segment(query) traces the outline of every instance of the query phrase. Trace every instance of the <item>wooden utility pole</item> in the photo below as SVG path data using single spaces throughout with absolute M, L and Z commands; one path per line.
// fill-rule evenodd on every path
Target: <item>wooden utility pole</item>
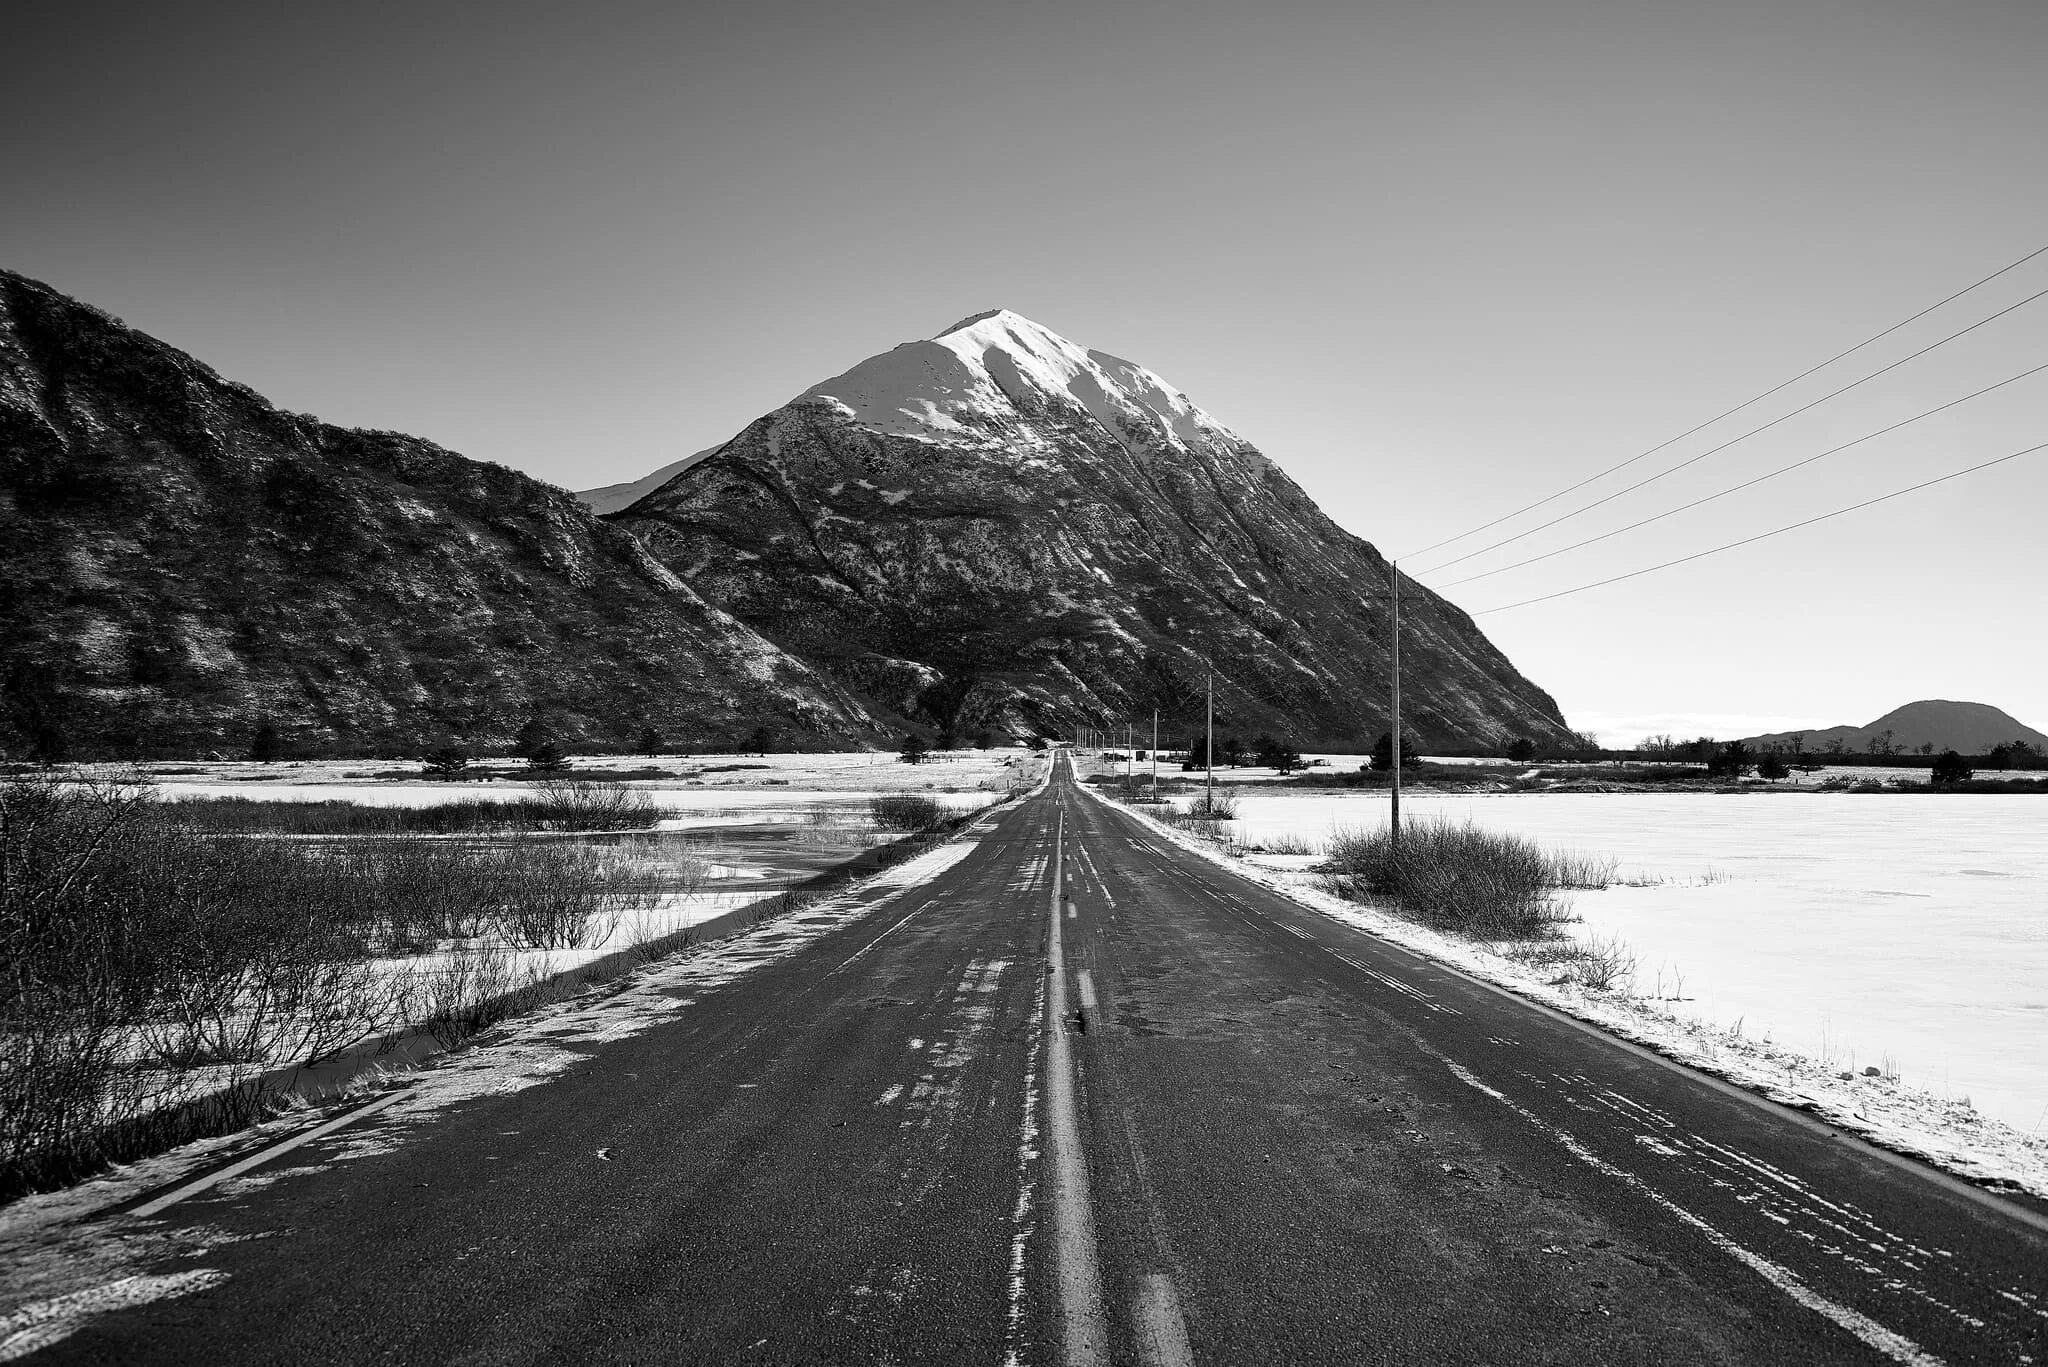
M 1208 667 L 1207 682 L 1205 757 L 1206 776 L 1205 791 L 1205 810 L 1213 813 L 1214 767 L 1213 703 L 1214 672 L 1212 663 Z
M 1150 799 L 1156 802 L 1158 798 L 1157 776 L 1158 762 L 1158 709 L 1154 708 L 1152 718 L 1152 733 L 1150 754 L 1151 770 L 1151 786 Z
M 1132 801 L 1134 796 L 1134 725 L 1127 720 L 1126 731 L 1126 802 Z
M 1390 650 L 1391 709 L 1392 717 L 1391 747 L 1392 777 L 1390 821 L 1390 843 L 1393 854 L 1398 855 L 1400 848 L 1400 805 L 1402 765 L 1399 574 L 1397 565 L 1390 562 L 1391 645 Z

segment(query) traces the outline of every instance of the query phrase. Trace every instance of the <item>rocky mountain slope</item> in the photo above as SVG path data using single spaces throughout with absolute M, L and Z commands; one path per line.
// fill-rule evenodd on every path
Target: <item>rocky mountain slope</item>
M 1758 749 L 1800 750 L 1822 755 L 1839 743 L 1846 752 L 1868 754 L 1873 741 L 1886 753 L 1917 752 L 1928 746 L 1936 753 L 1952 749 L 1964 755 L 1979 755 L 2002 743 L 2020 741 L 2048 751 L 2048 735 L 2024 725 L 1997 707 L 1979 703 L 1942 700 L 1920 700 L 1897 708 L 1865 726 L 1840 726 L 1803 732 L 1784 732 L 1749 738 L 1747 743 Z
M 612 515 L 696 591 L 880 708 L 963 734 L 982 727 L 1063 732 L 1078 722 L 1141 720 L 1157 706 L 1170 733 L 1183 738 L 1199 716 L 1206 670 L 1216 669 L 1219 717 L 1233 729 L 1291 735 L 1305 745 L 1358 746 L 1386 729 L 1388 564 L 1373 547 L 1334 524 L 1275 464 L 1152 372 L 1103 352 L 1086 350 L 1018 314 L 997 310 L 882 354 L 810 389 Z M 1409 730 L 1427 746 L 1480 745 L 1518 734 L 1553 743 L 1569 736 L 1553 700 L 1516 671 L 1462 610 L 1404 580 L 1404 709 Z
M 877 736 L 872 717 L 840 688 L 703 600 L 623 529 L 600 522 L 569 493 L 401 434 L 347 430 L 282 411 L 188 356 L 34 281 L 0 272 L 0 736 L 0 754 L 165 755 L 242 747 L 267 722 L 289 741 L 347 752 L 412 748 L 449 739 L 499 743 L 538 714 L 569 740 L 629 740 L 649 724 L 676 741 L 733 741 L 766 723 L 791 740 L 843 744 Z

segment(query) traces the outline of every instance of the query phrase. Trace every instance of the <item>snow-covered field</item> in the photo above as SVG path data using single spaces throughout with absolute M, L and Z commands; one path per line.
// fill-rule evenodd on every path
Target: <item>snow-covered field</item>
M 985 750 L 937 751 L 921 765 L 903 764 L 893 752 L 870 751 L 815 753 L 664 755 L 650 758 L 637 755 L 571 756 L 569 777 L 600 778 L 624 772 L 664 770 L 676 777 L 648 781 L 650 786 L 758 786 L 766 782 L 823 790 L 877 792 L 967 789 L 1030 764 L 1042 771 L 1044 761 L 1018 746 Z M 144 763 L 139 770 L 164 784 L 233 782 L 276 786 L 374 779 L 406 788 L 416 784 L 386 776 L 419 774 L 417 760 L 287 760 L 269 764 L 239 761 Z M 466 795 L 500 788 L 501 783 L 421 781 L 416 785 Z M 138 772 L 133 766 L 91 766 L 93 772 L 115 775 Z M 516 760 L 478 759 L 477 767 L 519 766 Z
M 1570 893 L 1583 937 L 1621 936 L 1640 958 L 1636 990 L 1721 1029 L 1732 1027 L 1848 1071 L 1876 1065 L 1935 1095 L 1968 1099 L 1981 1111 L 2025 1131 L 2048 1131 L 2048 803 L 2034 795 L 1681 794 L 1408 795 L 1402 807 L 1407 820 L 1439 818 L 1522 834 L 1550 848 L 1616 858 L 1622 882 L 1606 890 Z M 1321 842 L 1335 826 L 1373 827 L 1385 822 L 1386 795 L 1255 792 L 1244 795 L 1239 826 L 1247 845 L 1290 834 Z
M 924 794 L 955 810 L 967 810 L 1007 794 L 1011 785 L 1035 785 L 1044 775 L 1047 762 L 1019 748 L 939 752 L 923 765 L 906 765 L 884 752 L 659 757 L 651 760 L 636 756 L 573 757 L 569 778 L 594 779 L 653 767 L 676 777 L 633 781 L 668 815 L 664 829 L 683 829 L 745 821 L 797 821 L 808 810 L 862 807 L 869 796 L 893 793 Z M 266 765 L 238 762 L 145 765 L 140 770 L 169 799 L 230 796 L 279 801 L 345 800 L 366 805 L 420 807 L 458 801 L 509 800 L 531 795 L 526 781 L 438 781 L 419 777 L 419 763 L 395 761 L 302 761 Z M 93 771 L 107 777 L 130 777 L 138 770 L 101 767 Z
M 1821 756 L 1797 757 L 1801 763 L 1820 765 L 1812 772 L 1793 771 L 1784 779 L 1768 782 L 1751 775 L 1743 783 L 1760 791 L 1812 789 L 1868 782 L 1889 783 L 1900 781 L 1924 785 L 1930 772 L 1927 768 L 1896 765 L 1827 765 Z M 1572 777 L 1595 781 L 1610 778 L 1626 779 L 1625 772 L 1606 762 L 1549 761 L 1517 762 L 1498 758 L 1422 756 L 1422 764 L 1451 767 L 1495 769 L 1502 783 L 1539 768 L 1547 772 L 1572 771 Z M 1314 752 L 1302 755 L 1310 776 L 1358 772 L 1368 761 L 1363 754 Z M 1238 768 L 1219 766 L 1216 772 L 1218 783 L 1265 783 L 1286 777 L 1272 768 L 1249 765 Z M 1177 760 L 1170 765 L 1162 761 L 1160 776 L 1201 780 L 1202 770 L 1183 773 Z M 1977 778 L 2041 778 L 2044 773 L 1984 771 Z M 1410 771 L 1409 780 L 1422 789 L 1429 785 Z M 1149 762 L 1139 762 L 1136 769 L 1141 778 L 1149 771 Z M 1659 765 L 1684 762 L 1649 759 L 1642 762 Z M 1107 766 L 1122 774 L 1121 766 Z

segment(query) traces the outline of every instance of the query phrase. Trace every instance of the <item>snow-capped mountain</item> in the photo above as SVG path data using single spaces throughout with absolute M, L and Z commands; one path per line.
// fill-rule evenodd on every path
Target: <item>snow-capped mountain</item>
M 1105 352 L 1089 350 L 1010 310 L 994 310 L 878 355 L 808 389 L 613 515 L 698 592 L 883 709 L 940 729 L 1056 729 L 1161 715 L 1171 735 L 1186 732 L 1213 662 L 1220 714 L 1234 730 L 1269 730 L 1331 745 L 1367 742 L 1386 726 L 1385 559 L 1333 523 L 1269 459 L 1156 373 Z M 1477 744 L 1515 734 L 1560 741 L 1566 730 L 1552 699 L 1520 676 L 1459 609 L 1405 582 L 1404 669 L 1408 727 L 1428 744 Z
M 1101 351 L 1087 351 L 1045 327 L 1005 308 L 968 317 L 931 340 L 905 343 L 809 389 L 797 399 L 834 403 L 857 427 L 932 441 L 1015 440 L 1005 418 L 1050 404 L 1083 412 L 1114 440 L 1132 424 L 1166 446 L 1179 447 L 1212 436 L 1236 441 L 1237 437 L 1154 372 Z

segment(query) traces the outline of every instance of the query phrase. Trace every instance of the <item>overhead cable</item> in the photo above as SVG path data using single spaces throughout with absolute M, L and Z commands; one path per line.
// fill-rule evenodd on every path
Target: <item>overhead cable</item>
M 1486 546 L 1426 569 L 1423 573 L 1433 573 L 1526 538 L 1653 483 L 1844 394 L 1962 336 L 2048 295 L 2047 288 L 2001 310 L 1804 405 L 1654 474 L 1564 514 Z
M 1491 570 L 1486 570 L 1440 587 L 1450 589 L 1530 565 L 1622 534 L 1690 510 L 1812 464 L 1832 455 L 1885 435 L 2019 381 L 2048 370 L 2048 362 L 1974 392 L 1798 461 L 1782 466 L 1743 482 L 1608 532 Z
M 1487 615 L 1557 599 L 1653 573 L 1754 543 L 1867 508 L 2021 458 L 2048 448 L 2048 441 L 2031 447 L 1902 489 L 1763 533 L 1645 568 L 1560 591 L 1483 610 L 1472 615 Z
M 2048 245 L 2044 245 L 1939 301 L 1784 381 L 1638 454 L 1521 508 L 1401 557 L 1410 559 L 1477 534 L 1554 501 L 1652 455 L 1783 390 L 1899 330 L 1961 297 L 2048 252 Z

